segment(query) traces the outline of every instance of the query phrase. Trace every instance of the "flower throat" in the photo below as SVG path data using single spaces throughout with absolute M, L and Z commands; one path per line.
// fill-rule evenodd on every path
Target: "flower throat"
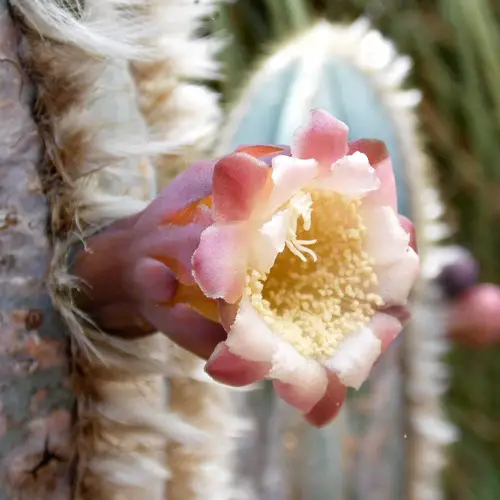
M 291 228 L 285 249 L 278 256 L 268 275 L 264 276 L 253 270 L 249 272 L 247 283 L 250 300 L 253 306 L 275 332 L 291 344 L 305 356 L 324 361 L 335 354 L 341 340 L 350 333 L 360 329 L 368 323 L 377 308 L 383 305 L 382 298 L 372 292 L 378 283 L 371 260 L 364 250 L 364 238 L 366 229 L 359 211 L 361 201 L 348 198 L 330 191 L 314 190 L 291 201 L 291 210 L 295 209 L 303 220 L 302 228 Z M 307 200 L 312 201 L 312 209 L 306 206 Z

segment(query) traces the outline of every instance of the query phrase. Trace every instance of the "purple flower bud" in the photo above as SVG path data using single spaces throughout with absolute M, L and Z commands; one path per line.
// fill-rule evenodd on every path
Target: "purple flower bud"
M 450 299 L 454 299 L 479 282 L 479 266 L 476 260 L 469 254 L 463 254 L 465 255 L 455 262 L 444 266 L 437 279 L 437 281 L 446 297 Z

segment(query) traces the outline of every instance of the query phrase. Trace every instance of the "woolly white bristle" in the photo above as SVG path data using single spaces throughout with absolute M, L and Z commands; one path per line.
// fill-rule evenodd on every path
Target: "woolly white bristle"
M 77 443 L 79 459 L 74 497 L 79 500 L 113 498 L 163 500 L 166 480 L 169 475 L 165 459 L 165 447 L 168 438 L 175 434 L 190 443 L 203 441 L 204 435 L 185 423 L 182 418 L 167 412 L 164 380 L 167 340 L 162 334 L 143 340 L 131 341 L 109 338 L 84 321 L 84 315 L 74 308 L 70 294 L 77 284 L 69 273 L 67 260 L 70 247 L 107 223 L 140 211 L 155 194 L 155 175 L 147 155 L 153 151 L 165 153 L 177 148 L 183 141 L 152 143 L 135 101 L 135 85 L 129 72 L 128 61 L 155 57 L 155 47 L 149 44 L 149 37 L 163 29 L 146 11 L 147 2 L 87 0 L 83 9 L 77 3 L 33 0 L 19 0 L 13 3 L 20 20 L 26 23 L 24 60 L 37 88 L 37 117 L 45 144 L 49 194 L 51 204 L 55 251 L 50 282 L 52 298 L 73 335 L 73 362 L 78 368 L 74 381 L 79 400 L 78 409 Z
M 136 62 L 131 65 L 137 83 L 139 103 L 142 111 L 149 125 L 150 138 L 178 143 L 178 147 L 170 151 L 167 156 L 159 156 L 155 161 L 158 171 L 160 185 L 163 186 L 191 162 L 208 153 L 221 122 L 222 115 L 218 102 L 218 96 L 203 85 L 192 83 L 191 80 L 211 80 L 219 77 L 219 64 L 215 57 L 221 46 L 221 40 L 213 37 L 198 38 L 195 34 L 204 19 L 214 13 L 216 6 L 215 2 L 205 2 L 195 5 L 189 2 L 161 2 L 157 0 L 151 0 L 147 6 L 152 14 L 164 28 L 162 36 L 152 36 L 149 42 L 162 56 L 156 63 Z
M 92 54 L 100 54 L 104 53 L 108 56 L 123 59 L 140 59 L 153 57 L 151 49 L 145 45 L 144 40 L 149 30 L 157 27 L 153 22 L 141 13 L 141 8 L 145 2 L 125 0 L 115 1 L 94 0 L 59 2 L 55 0 L 13 0 L 11 4 L 18 9 L 34 30 L 42 36 L 65 43 L 71 43 Z
M 446 464 L 446 449 L 456 438 L 456 431 L 444 414 L 442 398 L 447 389 L 447 377 L 448 369 L 442 358 L 449 349 L 443 317 L 445 305 L 430 275 L 424 274 L 413 295 L 412 304 L 412 319 L 405 330 L 405 360 L 408 372 L 406 389 L 409 403 L 408 413 L 411 432 L 410 447 L 409 496 L 415 500 L 437 500 L 443 496 L 440 480 L 440 474 Z M 368 41 L 373 44 L 372 51 L 376 53 L 378 44 L 381 52 L 392 52 L 392 56 L 380 73 L 373 75 L 381 96 L 391 115 L 405 154 L 406 166 L 405 177 L 409 186 L 412 203 L 411 213 L 417 234 L 422 270 L 433 265 L 435 252 L 443 238 L 450 235 L 450 227 L 441 219 L 445 211 L 432 177 L 429 162 L 425 156 L 423 141 L 419 140 L 420 128 L 414 109 L 420 101 L 420 92 L 411 90 L 400 91 L 397 86 L 403 84 L 407 76 L 402 69 L 410 69 L 409 61 L 401 60 L 395 52 L 383 47 L 384 43 L 391 46 L 390 42 L 371 36 L 366 24 L 365 32 L 360 35 L 368 47 Z M 400 81 L 385 78 L 383 73 L 395 72 Z

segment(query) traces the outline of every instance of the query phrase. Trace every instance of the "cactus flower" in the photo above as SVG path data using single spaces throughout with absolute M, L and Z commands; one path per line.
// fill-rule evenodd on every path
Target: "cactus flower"
M 208 315 L 207 302 L 218 305 L 218 318 L 227 332 L 227 339 L 219 345 L 207 363 L 207 371 L 221 380 L 231 365 L 239 367 L 240 379 L 234 384 L 243 385 L 262 378 L 272 379 L 279 394 L 287 401 L 308 414 L 332 391 L 337 391 L 340 402 L 344 386 L 359 388 L 383 350 L 399 332 L 407 316 L 405 306 L 418 271 L 419 259 L 412 247 L 409 223 L 398 215 L 395 183 L 391 163 L 385 146 L 380 141 L 364 140 L 348 143 L 348 127 L 322 110 L 314 110 L 306 126 L 296 133 L 290 156 L 279 154 L 279 148 L 265 147 L 243 148 L 217 161 L 213 173 L 212 196 L 200 201 L 183 215 L 193 219 L 209 213 L 212 221 L 203 231 L 192 259 L 192 275 L 202 293 L 179 293 L 203 314 L 214 317 L 214 310 Z
M 271 146 L 247 146 L 215 161 L 198 162 L 177 177 L 144 211 L 120 221 L 87 241 L 87 251 L 78 252 L 74 265 L 76 273 L 93 293 L 83 293 L 79 304 L 108 332 L 133 337 L 162 331 L 180 345 L 207 360 L 206 373 L 222 382 L 240 387 L 265 378 L 272 380 L 278 395 L 304 413 L 309 422 L 322 426 L 336 414 L 344 399 L 347 386 L 358 388 L 368 375 L 375 361 L 400 331 L 409 315 L 405 304 L 419 268 L 411 222 L 397 214 L 394 174 L 385 146 L 379 141 L 362 140 L 349 144 L 347 127 L 322 110 L 315 110 L 305 128 L 297 132 L 291 147 Z

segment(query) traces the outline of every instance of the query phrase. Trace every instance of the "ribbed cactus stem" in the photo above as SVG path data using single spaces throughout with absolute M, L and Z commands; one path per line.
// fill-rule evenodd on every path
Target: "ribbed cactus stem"
M 71 500 L 71 470 L 75 452 L 72 436 L 75 395 L 70 386 L 67 329 L 54 309 L 46 288 L 46 278 L 52 254 L 52 247 L 46 232 L 49 210 L 40 175 L 42 160 L 41 140 L 32 117 L 33 89 L 19 59 L 20 34 L 13 24 L 6 2 L 0 0 L 0 118 L 3 127 L 0 142 L 0 468 L 0 500 L 19 498 L 46 500 Z
M 424 259 L 428 248 L 448 230 L 436 217 L 431 218 L 422 213 L 429 193 L 434 193 L 415 110 L 420 100 L 420 91 L 403 88 L 411 66 L 411 59 L 398 55 L 392 43 L 372 28 L 365 18 L 350 25 L 331 24 L 323 20 L 272 51 L 270 56 L 260 64 L 233 104 L 219 146 L 220 154 L 241 144 L 263 143 L 291 144 L 293 131 L 303 123 L 312 108 L 324 108 L 349 126 L 351 140 L 369 138 L 383 140 L 388 147 L 394 168 L 398 192 L 399 211 L 415 221 L 419 235 L 419 247 Z M 411 326 L 378 364 L 364 388 L 352 398 L 345 412 L 344 427 L 339 421 L 321 432 L 309 430 L 301 434 L 302 450 L 314 435 L 318 446 L 313 447 L 322 470 L 314 473 L 325 480 L 339 498 L 345 494 L 348 498 L 401 499 L 409 490 L 412 500 L 440 498 L 439 473 L 443 463 L 443 450 L 453 436 L 441 410 L 441 397 L 445 387 L 436 377 L 429 378 L 417 367 L 426 362 L 425 374 L 445 371 L 441 358 L 445 351 L 444 328 L 438 320 L 442 306 L 437 302 L 437 307 L 424 313 L 425 318 L 436 314 L 436 328 L 427 330 L 426 336 Z M 304 482 L 300 493 L 303 498 L 323 498 L 320 481 Z M 344 450 L 333 466 L 327 456 L 336 447 Z M 400 361 L 402 355 L 410 373 L 408 384 L 403 376 Z M 331 467 L 345 472 L 342 481 L 335 481 L 331 473 Z M 424 288 L 418 288 L 415 299 L 420 305 Z M 417 308 L 415 324 L 424 320 L 421 311 Z M 408 484 L 403 481 L 405 469 L 409 469 Z M 409 414 L 409 426 L 405 428 L 405 414 Z M 432 458 L 433 468 L 424 466 Z M 430 490 L 436 497 L 426 496 Z

